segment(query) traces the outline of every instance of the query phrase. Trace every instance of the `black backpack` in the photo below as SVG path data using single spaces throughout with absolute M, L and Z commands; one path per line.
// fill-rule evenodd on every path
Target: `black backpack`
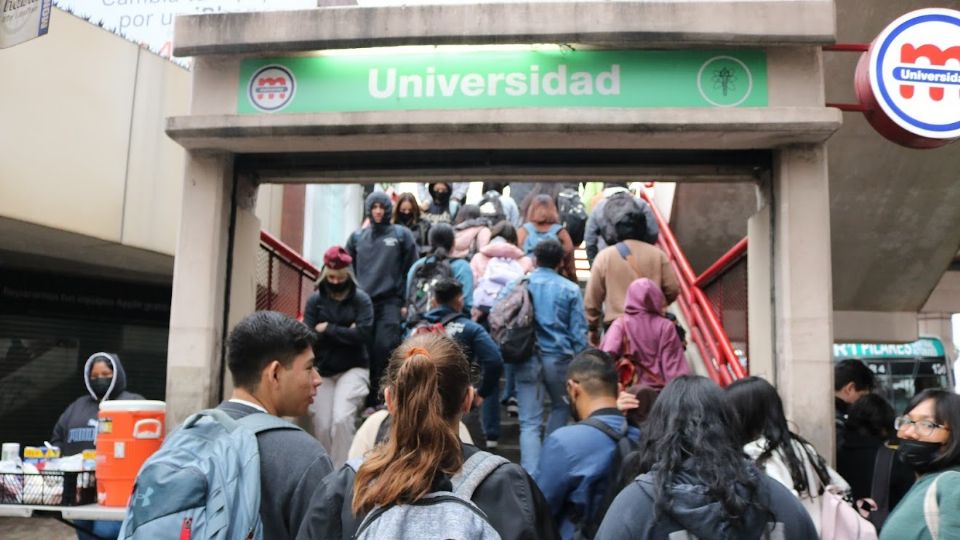
M 646 218 L 638 202 L 630 192 L 624 191 L 615 194 L 607 198 L 602 209 L 604 221 L 601 235 L 608 246 L 613 245 L 625 239 L 622 237 L 626 231 L 640 232 L 640 237 L 634 239 L 642 239 L 646 226 Z
M 588 215 L 584 205 L 577 190 L 567 188 L 560 191 L 557 196 L 557 205 L 561 223 L 571 237 L 574 247 L 578 246 L 583 242 Z
M 604 517 L 614 498 L 618 495 L 622 481 L 621 474 L 626 457 L 639 448 L 639 443 L 628 437 L 629 425 L 625 418 L 622 428 L 618 431 L 596 417 L 589 417 L 579 423 L 598 429 L 615 441 L 616 449 L 608 471 L 606 489 L 600 507 L 594 509 L 588 508 L 584 510 L 593 515 L 580 516 L 577 526 L 576 538 L 584 538 L 589 539 L 594 537 Z
M 484 194 L 479 204 L 481 211 L 481 217 L 487 221 L 488 226 L 492 226 L 506 219 L 506 215 L 501 200 L 501 194 L 493 189 Z
M 453 271 L 447 259 L 438 260 L 433 258 L 427 260 L 415 270 L 406 301 L 407 307 L 407 322 L 409 326 L 413 326 L 420 320 L 420 316 L 430 310 L 430 303 L 436 283 L 442 279 L 453 277 Z

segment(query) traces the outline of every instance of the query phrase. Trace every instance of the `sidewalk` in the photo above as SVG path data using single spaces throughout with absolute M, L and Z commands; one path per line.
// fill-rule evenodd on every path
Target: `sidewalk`
M 49 517 L 17 518 L 0 517 L 0 538 L 7 540 L 74 540 L 78 537 L 73 529 Z

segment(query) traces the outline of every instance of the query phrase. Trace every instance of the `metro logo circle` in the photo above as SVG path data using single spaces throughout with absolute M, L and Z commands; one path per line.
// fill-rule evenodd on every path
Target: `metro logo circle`
M 874 99 L 891 121 L 908 132 L 923 137 L 942 140 L 960 138 L 960 11 L 930 8 L 918 10 L 902 16 L 886 27 L 871 46 L 869 56 L 869 80 Z
M 275 112 L 281 110 L 292 101 L 296 88 L 296 82 L 292 72 L 282 65 L 270 65 L 257 70 L 251 78 L 248 84 L 248 95 L 250 103 L 257 109 L 267 112 Z

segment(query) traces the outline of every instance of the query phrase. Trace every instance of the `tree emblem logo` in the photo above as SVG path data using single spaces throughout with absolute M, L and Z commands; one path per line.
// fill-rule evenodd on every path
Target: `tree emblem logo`
M 730 56 L 716 56 L 703 63 L 698 72 L 697 79 L 697 84 L 700 94 L 707 103 L 716 107 L 734 107 L 740 105 L 751 95 L 753 87 L 753 80 L 751 72 L 745 63 L 738 59 Z

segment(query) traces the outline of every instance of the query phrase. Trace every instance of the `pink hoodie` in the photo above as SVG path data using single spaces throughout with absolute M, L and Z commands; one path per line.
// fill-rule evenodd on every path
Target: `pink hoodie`
M 625 306 L 625 315 L 615 320 L 605 335 L 600 348 L 615 358 L 622 356 L 622 342 L 624 330 L 626 329 L 630 351 L 634 360 L 642 365 L 638 370 L 640 384 L 659 389 L 674 378 L 691 373 L 684 354 L 683 348 L 673 323 L 662 315 L 666 300 L 659 286 L 649 278 L 640 278 L 633 281 L 628 288 Z
M 520 265 L 525 273 L 529 272 L 532 268 L 533 264 L 529 257 L 525 256 L 523 250 L 499 237 L 494 239 L 489 243 L 480 248 L 478 252 L 472 259 L 470 263 L 474 278 L 474 283 L 478 283 L 485 273 L 487 265 L 491 258 L 500 257 L 512 259 L 516 260 Z

